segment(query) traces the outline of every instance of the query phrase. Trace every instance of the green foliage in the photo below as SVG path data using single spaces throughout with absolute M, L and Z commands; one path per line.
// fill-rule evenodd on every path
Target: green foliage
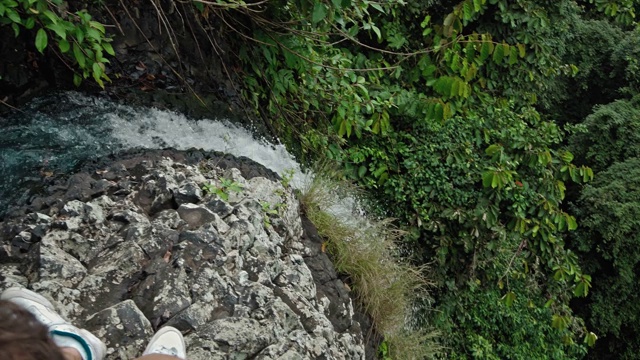
M 614 354 L 621 359 L 635 359 L 640 349 L 640 295 L 640 271 L 640 236 L 637 231 L 640 226 L 640 158 L 633 157 L 619 161 L 599 174 L 593 183 L 585 187 L 580 196 L 576 210 L 581 219 L 581 227 L 575 236 L 574 244 L 581 255 L 585 264 L 594 274 L 594 283 L 592 293 L 587 303 L 588 307 L 579 307 L 588 322 L 604 336 L 602 343 L 593 354 L 593 358 L 603 358 L 608 354 Z M 640 120 L 637 116 L 636 122 Z
M 106 55 L 116 55 L 106 34 L 105 27 L 100 23 L 92 20 L 91 16 L 85 9 L 72 13 L 66 10 L 67 4 L 61 0 L 0 0 L 0 28 L 4 25 L 12 27 L 16 37 L 21 33 L 21 29 L 32 30 L 37 29 L 34 42 L 37 51 L 44 54 L 46 49 L 56 52 L 72 62 L 77 69 L 74 75 L 74 82 L 78 87 L 81 82 L 91 76 L 100 86 L 104 87 L 103 80 L 111 81 L 105 71 L 105 64 L 109 63 Z M 58 46 L 51 48 L 50 43 L 54 43 Z
M 499 290 L 491 290 L 476 284 L 466 291 L 450 292 L 442 298 L 443 305 L 439 307 L 440 312 L 433 317 L 439 329 L 448 329 L 449 336 L 443 345 L 450 350 L 443 358 L 450 359 L 519 359 L 523 360 L 536 359 L 573 359 L 583 357 L 587 350 L 586 344 L 575 342 L 572 332 L 582 333 L 582 325 L 579 320 L 568 316 L 553 315 L 553 308 L 537 302 L 543 298 L 532 285 L 520 280 L 512 279 L 512 286 L 520 296 L 514 299 L 512 304 L 508 305 L 502 300 L 503 296 Z
M 603 171 L 613 164 L 634 157 L 640 157 L 640 96 L 630 100 L 619 100 L 607 105 L 597 106 L 592 114 L 587 117 L 583 124 L 584 131 L 576 134 L 570 138 L 571 148 L 578 156 L 579 161 L 592 167 L 598 171 Z
M 242 185 L 233 181 L 229 179 L 224 178 L 220 178 L 218 185 L 212 183 L 210 184 L 205 184 L 202 189 L 208 193 L 217 195 L 221 200 L 228 201 L 229 196 L 230 192 L 240 192 L 244 189 Z
M 618 24 L 629 25 L 635 23 L 636 11 L 640 5 L 637 0 L 588 0 L 584 1 L 595 5 L 595 8 L 598 12 L 603 13 L 607 16 L 613 18 Z
M 575 253 L 565 247 L 564 236 L 578 227 L 576 219 L 562 207 L 567 184 L 588 182 L 594 177 L 591 168 L 572 164 L 573 155 L 562 146 L 564 131 L 553 121 L 545 121 L 535 107 L 538 94 L 562 87 L 552 80 L 556 77 L 575 75 L 578 68 L 562 61 L 567 52 L 568 31 L 580 20 L 580 8 L 572 1 L 540 1 L 475 0 L 408 3 L 392 0 L 373 3 L 363 0 L 321 2 L 302 0 L 292 0 L 247 18 L 253 31 L 245 35 L 258 40 L 243 47 L 238 54 L 247 71 L 245 96 L 272 121 L 280 136 L 303 154 L 330 158 L 343 166 L 345 176 L 362 184 L 391 215 L 400 219 L 414 241 L 404 245 L 419 263 L 437 262 L 434 273 L 439 289 L 441 306 L 477 306 L 470 301 L 462 302 L 471 293 L 487 302 L 502 299 L 501 306 L 512 310 L 529 297 L 537 309 L 553 298 L 553 303 L 534 316 L 519 314 L 524 321 L 545 321 L 546 328 L 533 326 L 527 334 L 539 348 L 526 351 L 544 354 L 544 344 L 558 340 L 568 344 L 557 348 L 557 359 L 584 353 L 583 342 L 589 333 L 567 307 L 571 298 L 588 296 L 592 278 L 582 270 Z M 474 343 L 479 350 L 494 346 L 493 328 L 485 327 L 479 338 L 467 336 L 450 343 L 463 355 Z M 451 321 L 445 336 L 472 331 L 470 323 L 445 312 Z M 513 277 L 527 283 L 527 287 L 511 287 Z M 493 350 L 486 352 L 501 358 L 506 352 Z M 487 311 L 482 321 L 496 321 Z M 473 289 L 478 280 L 484 286 Z
M 591 113 L 593 105 L 609 103 L 623 95 L 633 94 L 634 90 L 638 88 L 637 59 L 640 54 L 640 33 L 636 31 L 625 31 L 614 24 L 603 20 L 580 20 L 574 22 L 566 36 L 568 45 L 562 60 L 567 63 L 573 64 L 579 71 L 571 76 L 558 77 L 550 83 L 550 92 L 546 95 L 541 97 L 544 105 L 560 122 L 578 123 Z

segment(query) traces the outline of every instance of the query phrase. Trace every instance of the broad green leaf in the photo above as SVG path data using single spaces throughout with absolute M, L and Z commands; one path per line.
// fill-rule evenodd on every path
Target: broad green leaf
M 562 160 L 566 163 L 570 163 L 574 158 L 574 156 L 571 152 L 567 151 L 564 151 L 561 155 Z
M 59 17 L 51 11 L 50 10 L 46 10 L 41 13 L 45 16 L 45 17 L 53 23 L 57 23 L 57 22 L 59 19 Z
M 12 9 L 10 8 L 6 8 L 6 15 L 9 19 L 15 23 L 21 23 L 21 19 L 18 13 Z
M 89 23 L 91 27 L 97 29 L 100 33 L 105 34 L 105 30 L 104 26 L 100 23 L 95 21 L 90 21 Z
M 95 62 L 94 62 L 92 66 L 94 80 L 95 79 L 97 80 L 100 79 L 103 73 L 103 71 L 99 63 Z
M 316 24 L 321 21 L 326 17 L 327 13 L 327 7 L 323 3 L 317 2 L 314 6 L 313 12 L 312 15 L 312 24 Z
M 70 45 L 68 41 L 64 40 L 60 40 L 58 43 L 60 51 L 63 53 L 65 53 L 69 51 L 70 49 Z
M 73 53 L 76 60 L 80 68 L 85 68 L 86 63 L 86 59 L 84 54 L 82 50 L 76 43 L 73 43 Z
M 592 332 L 588 332 L 586 336 L 585 337 L 584 341 L 589 347 L 593 347 L 598 338 L 596 334 Z
M 493 61 L 497 63 L 501 63 L 504 56 L 504 47 L 500 45 L 497 45 L 494 50 L 493 55 Z
M 482 44 L 480 54 L 480 59 L 483 61 L 487 59 L 491 53 L 492 45 L 490 42 L 484 41 Z
M 384 10 L 380 4 L 373 2 L 369 4 L 375 9 L 384 14 L 386 14 Z
M 359 178 L 363 178 L 367 171 L 367 170 L 366 166 L 363 165 L 359 167 L 358 172 L 358 176 Z
M 99 41 L 101 39 L 101 35 L 99 31 L 93 28 L 88 28 L 86 31 L 86 33 L 87 37 L 92 38 Z
M 552 327 L 557 329 L 562 330 L 566 329 L 568 325 L 568 319 L 565 317 L 558 315 L 553 314 L 552 319 Z
M 451 26 L 452 22 L 453 24 L 454 17 L 453 13 L 450 13 L 445 19 L 443 24 L 444 24 L 445 27 Z
M 103 42 L 102 45 L 102 46 L 106 53 L 112 56 L 115 56 L 115 53 L 113 48 L 111 44 L 107 42 Z
M 473 62 L 473 61 L 475 57 L 475 48 L 474 43 L 470 41 L 466 46 L 465 48 L 465 52 L 466 58 L 469 63 Z
M 483 171 L 482 178 L 483 186 L 485 187 L 489 187 L 491 186 L 493 182 L 494 174 L 492 171 L 485 171 L 484 173 Z
M 502 151 L 503 149 L 503 147 L 501 145 L 497 144 L 492 144 L 485 150 L 486 154 L 490 156 L 494 156 L 497 153 Z
M 35 19 L 33 17 L 28 17 L 24 23 L 25 28 L 31 30 L 29 29 L 33 29 L 35 25 Z
M 471 1 L 473 0 L 468 0 L 463 3 L 463 17 L 465 21 L 467 21 L 471 20 L 473 13 L 473 11 Z
M 35 42 L 36 49 L 41 53 L 43 53 L 43 52 L 46 47 L 48 42 L 48 38 L 47 34 L 45 30 L 41 28 L 42 29 L 39 29 L 36 35 Z
M 517 62 L 518 54 L 518 49 L 515 47 L 511 46 L 510 48 L 509 61 L 508 60 L 509 65 L 512 65 L 516 63 Z
M 63 26 L 59 23 L 52 23 L 45 26 L 49 29 L 53 31 L 62 39 L 66 40 L 66 31 Z
M 510 291 L 502 297 L 502 299 L 507 306 L 510 307 L 512 306 L 516 298 L 516 294 L 514 292 Z

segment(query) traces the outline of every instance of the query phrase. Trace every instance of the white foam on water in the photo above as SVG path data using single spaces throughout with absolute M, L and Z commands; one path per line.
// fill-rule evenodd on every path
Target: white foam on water
M 292 187 L 301 187 L 309 175 L 303 173 L 294 156 L 287 151 L 284 145 L 278 144 L 273 144 L 261 139 L 256 139 L 252 133 L 227 121 L 223 121 L 207 119 L 196 121 L 174 112 L 150 108 L 136 113 L 133 121 L 127 117 L 123 117 L 114 112 L 105 116 L 112 128 L 112 136 L 119 140 L 125 147 L 138 147 L 154 149 L 166 147 L 171 147 L 181 150 L 196 148 L 208 151 L 218 151 L 249 158 L 283 176 L 293 169 Z

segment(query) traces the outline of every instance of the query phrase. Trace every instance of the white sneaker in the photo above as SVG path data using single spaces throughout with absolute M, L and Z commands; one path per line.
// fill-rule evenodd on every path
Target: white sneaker
M 186 359 L 186 346 L 181 332 L 175 328 L 170 326 L 165 326 L 156 333 L 150 341 L 143 354 L 143 355 L 154 354 L 160 354 L 174 356 L 178 357 L 182 359 Z
M 0 295 L 0 299 L 10 301 L 24 308 L 36 317 L 36 319 L 47 327 L 51 336 L 56 344 L 61 347 L 72 347 L 77 349 L 85 360 L 103 360 L 106 353 L 106 346 L 102 341 L 86 330 L 78 328 L 72 325 L 55 312 L 53 304 L 42 296 L 25 288 L 14 287 L 6 290 Z

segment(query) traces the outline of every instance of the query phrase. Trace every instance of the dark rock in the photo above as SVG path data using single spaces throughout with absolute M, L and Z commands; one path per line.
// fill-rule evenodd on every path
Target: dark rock
M 174 197 L 177 204 L 180 205 L 188 203 L 197 203 L 201 201 L 203 196 L 202 195 L 202 191 L 196 183 L 192 182 L 188 182 L 188 183 L 181 185 L 178 190 Z
M 233 212 L 233 207 L 224 201 L 219 199 L 215 199 L 211 201 L 210 201 L 206 204 L 207 208 L 216 213 L 221 217 L 224 218 L 229 215 Z

